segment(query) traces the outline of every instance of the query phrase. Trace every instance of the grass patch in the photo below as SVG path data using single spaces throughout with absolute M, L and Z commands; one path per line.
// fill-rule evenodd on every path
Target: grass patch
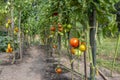
M 109 60 L 97 59 L 97 65 L 100 66 L 104 67 L 110 70 L 112 70 L 112 65 L 113 63 L 112 59 L 111 61 Z M 117 63 L 116 61 L 114 70 L 119 73 L 120 73 L 120 63 Z
M 97 62 L 98 66 L 100 66 L 105 67 L 111 70 L 112 69 L 112 65 L 115 52 L 116 45 L 117 41 L 117 39 L 113 38 L 106 38 L 108 39 L 104 39 L 102 42 L 102 44 L 98 45 L 97 46 Z M 117 58 L 115 64 L 115 71 L 119 72 L 120 74 L 120 61 L 119 63 L 120 57 L 120 50 L 119 52 L 120 48 L 120 44 L 118 48 L 118 53 Z

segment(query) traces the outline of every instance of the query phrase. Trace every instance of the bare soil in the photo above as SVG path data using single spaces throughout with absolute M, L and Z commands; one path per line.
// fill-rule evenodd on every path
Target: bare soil
M 61 66 L 63 70 L 63 73 L 61 74 L 56 74 L 55 71 L 56 66 L 57 68 L 58 62 L 58 57 L 55 53 L 52 57 L 48 57 L 48 53 L 49 54 L 46 50 L 46 46 L 32 46 L 26 50 L 22 61 L 20 63 L 5 65 L 0 65 L 0 80 L 72 80 L 71 77 L 71 72 L 65 69 Z M 120 74 L 114 73 L 113 77 L 109 77 L 109 72 L 110 74 L 109 70 L 105 69 L 106 68 L 101 68 L 101 70 L 108 79 L 109 80 L 120 80 Z M 78 63 L 76 60 L 74 63 L 74 68 L 77 72 L 79 70 L 81 74 L 84 74 L 84 69 L 83 60 L 81 60 L 80 63 L 80 69 L 78 69 Z M 70 68 L 70 64 L 68 58 L 69 57 L 62 56 L 60 60 L 60 64 L 62 64 L 69 68 Z M 74 80 L 83 80 L 82 76 L 74 74 L 73 77 L 74 75 Z M 105 80 L 103 79 L 98 74 L 97 79 L 98 80 Z M 87 65 L 88 74 L 89 76 L 89 62 Z

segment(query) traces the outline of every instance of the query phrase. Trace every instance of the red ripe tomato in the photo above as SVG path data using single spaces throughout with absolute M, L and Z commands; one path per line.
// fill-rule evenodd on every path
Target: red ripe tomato
M 79 39 L 77 38 L 71 38 L 70 41 L 70 45 L 75 48 L 79 46 Z
M 55 31 L 55 27 L 53 25 L 50 29 L 51 31 Z

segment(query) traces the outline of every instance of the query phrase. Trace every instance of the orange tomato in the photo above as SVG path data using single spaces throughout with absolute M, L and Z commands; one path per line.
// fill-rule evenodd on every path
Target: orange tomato
M 10 53 L 14 50 L 11 48 L 7 48 L 6 51 L 8 53 Z
M 73 48 L 71 48 L 71 53 L 74 54 L 75 54 L 75 49 Z
M 10 42 L 8 45 L 8 48 L 11 48 Z
M 59 27 L 58 30 L 58 31 L 62 32 L 63 31 L 63 27 Z
M 58 68 L 54 71 L 57 71 L 55 72 L 59 74 L 62 73 L 62 69 L 60 68 Z
M 13 50 L 11 47 L 9 50 L 10 54 Z
M 56 49 L 58 47 L 55 45 L 53 45 L 53 48 Z
M 58 24 L 58 28 L 61 28 L 63 26 L 60 24 Z
M 53 25 L 50 29 L 51 31 L 55 31 L 56 30 L 54 26 Z
M 77 38 L 71 38 L 70 41 L 70 45 L 75 48 L 79 46 L 79 39 Z
M 9 42 L 6 50 L 7 53 L 10 53 L 14 50 L 11 48 L 11 44 Z

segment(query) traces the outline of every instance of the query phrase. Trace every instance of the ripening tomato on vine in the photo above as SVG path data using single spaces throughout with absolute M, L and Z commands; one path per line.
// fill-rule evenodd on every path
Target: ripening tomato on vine
M 51 28 L 50 26 L 50 31 L 55 31 L 56 29 L 53 25 Z
M 59 67 L 58 66 L 55 70 L 55 71 L 57 74 L 61 74 L 62 73 L 62 69 Z
M 77 38 L 71 38 L 70 41 L 70 45 L 75 48 L 77 48 L 79 45 L 79 39 Z
M 7 22 L 9 24 L 13 23 L 12 22 L 11 19 L 8 19 Z
M 12 53 L 13 52 L 13 48 L 12 48 L 10 43 L 9 43 L 6 50 L 7 53 Z

